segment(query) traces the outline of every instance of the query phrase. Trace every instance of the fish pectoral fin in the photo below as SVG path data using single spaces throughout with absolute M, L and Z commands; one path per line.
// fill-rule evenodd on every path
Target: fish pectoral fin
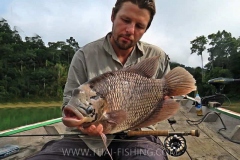
M 123 110 L 114 110 L 116 111 L 112 111 L 105 114 L 107 114 L 106 118 L 107 116 L 107 121 L 108 123 L 112 123 L 116 125 L 121 123 L 125 120 L 126 120 L 127 117 L 127 113 Z
M 115 110 L 113 111 L 107 112 L 103 114 L 103 116 L 99 119 L 100 123 L 104 126 L 104 131 L 102 132 L 106 134 L 111 133 L 114 129 L 115 128 L 125 120 L 126 120 L 127 116 L 126 112 L 123 110 Z
M 161 103 L 157 104 L 159 105 L 152 113 L 148 118 L 144 120 L 144 122 L 134 127 L 135 128 L 139 128 L 146 127 L 152 125 L 169 118 L 175 114 L 179 110 L 180 106 L 179 102 L 174 101 L 176 100 L 170 99 L 166 99 L 168 100 L 164 100 L 162 104 Z

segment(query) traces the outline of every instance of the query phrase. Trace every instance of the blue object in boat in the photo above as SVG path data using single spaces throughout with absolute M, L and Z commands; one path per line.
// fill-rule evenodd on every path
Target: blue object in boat
M 0 159 L 2 159 L 13 154 L 18 153 L 20 148 L 18 147 L 20 146 L 14 145 L 6 145 L 2 147 L 0 147 Z

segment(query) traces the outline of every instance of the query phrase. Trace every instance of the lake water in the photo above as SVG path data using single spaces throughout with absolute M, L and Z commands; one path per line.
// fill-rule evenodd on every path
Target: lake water
M 61 110 L 59 106 L 52 106 L 50 107 L 30 107 L 4 108 L 0 108 L 0 131 L 13 128 L 18 127 L 25 125 L 31 124 L 48 120 L 61 117 Z M 240 113 L 240 107 L 236 106 L 230 106 L 232 105 L 229 106 L 224 108 Z
M 59 106 L 54 106 L 50 107 L 30 107 L 22 108 L 24 107 L 10 108 L 0 108 L 0 131 L 17 127 L 21 126 L 35 123 L 52 119 L 61 117 L 61 110 Z

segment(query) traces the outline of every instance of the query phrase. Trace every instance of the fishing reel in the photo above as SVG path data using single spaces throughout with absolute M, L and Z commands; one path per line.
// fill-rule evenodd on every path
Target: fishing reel
M 191 135 L 192 136 L 199 137 L 200 134 L 198 130 L 194 130 L 181 132 L 174 132 L 166 130 L 158 130 L 154 131 L 130 131 L 126 132 L 127 136 L 144 136 L 148 135 L 163 136 L 167 136 L 164 142 L 164 147 L 167 153 L 172 156 L 176 157 L 180 156 L 185 153 L 185 152 L 187 149 L 186 141 L 184 137 L 182 136 L 187 136 Z
M 180 156 L 184 154 L 187 148 L 186 142 L 185 138 L 181 135 L 169 135 L 171 136 L 167 136 L 164 142 L 164 147 L 167 153 L 172 156 L 176 157 Z
M 200 135 L 198 130 L 190 130 L 192 131 L 178 132 L 171 132 L 169 131 L 167 136 L 164 142 L 164 146 L 167 153 L 172 156 L 177 157 L 182 155 L 186 152 L 187 148 L 186 141 L 184 137 L 182 136 L 187 136 L 189 135 L 199 137 L 199 135 Z

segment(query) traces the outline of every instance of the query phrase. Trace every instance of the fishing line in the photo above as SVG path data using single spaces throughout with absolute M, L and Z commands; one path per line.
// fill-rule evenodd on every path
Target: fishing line
M 29 135 L 25 134 L 27 135 L 0 135 L 0 138 L 9 137 L 13 137 L 11 138 L 18 137 L 49 137 L 47 136 L 53 137 L 55 136 L 56 137 L 60 136 L 66 139 L 87 139 L 91 140 L 102 141 L 102 138 L 101 140 L 99 136 L 99 138 L 87 137 L 87 135 L 83 134 L 39 134 Z M 158 143 L 150 141 L 142 140 L 138 140 L 124 139 L 108 138 L 108 140 L 115 141 L 137 142 L 151 142 L 159 145 Z M 121 134 L 110 134 L 113 135 L 120 135 L 127 136 L 127 135 L 123 133 Z M 109 135 L 108 133 L 107 135 Z
M 223 95 L 228 101 L 229 102 L 229 106 L 226 107 L 230 107 L 231 106 L 231 102 L 229 98 L 225 95 Z
M 85 134 L 24 134 L 22 135 L 0 135 L 0 139 L 2 137 L 28 137 L 41 136 L 43 137 L 47 136 L 51 136 L 49 137 L 54 136 L 67 136 L 64 138 L 74 136 L 79 136 L 80 138 L 84 138 L 84 137 L 89 135 Z M 128 135 L 125 133 L 118 133 L 116 134 L 105 134 L 108 135 Z
M 222 137 L 234 143 L 240 144 L 240 141 L 237 141 L 233 140 L 226 136 L 222 133 L 220 132 L 223 130 L 227 130 L 227 129 L 220 115 L 219 114 L 215 112 L 215 114 L 217 114 L 221 121 L 223 125 L 223 128 L 219 129 L 218 132 Z
M 234 143 L 240 144 L 240 141 L 237 141 L 233 140 L 226 136 L 222 133 L 221 132 L 221 131 L 226 130 L 227 130 L 226 126 L 221 117 L 219 113 L 215 112 L 213 112 L 214 113 L 218 116 L 223 126 L 223 128 L 220 128 L 217 133 L 218 133 L 224 138 Z M 203 121 L 206 117 L 208 114 L 213 113 L 211 112 L 207 112 L 205 116 L 204 117 L 200 119 L 195 121 L 191 120 L 187 119 L 189 120 L 186 120 L 189 125 L 197 125 L 203 122 Z
M 197 125 L 203 122 L 203 121 L 206 117 L 207 115 L 211 113 L 212 112 L 208 112 L 200 119 L 195 121 L 193 120 L 187 119 L 186 122 L 190 125 Z

